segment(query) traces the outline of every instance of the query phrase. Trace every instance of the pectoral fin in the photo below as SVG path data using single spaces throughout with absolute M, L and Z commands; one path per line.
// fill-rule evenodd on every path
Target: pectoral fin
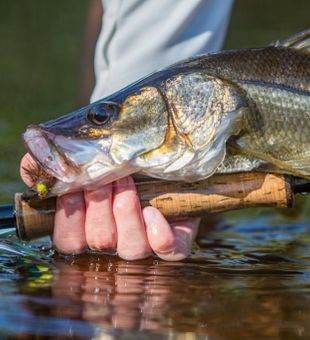
M 310 179 L 310 156 L 306 154 L 304 155 L 300 155 L 293 157 L 293 156 L 288 159 L 277 159 L 268 153 L 246 148 L 240 148 L 239 151 L 240 153 L 245 155 L 248 157 L 255 158 L 263 162 L 258 166 L 257 170 L 267 171 L 271 172 L 289 174 L 298 177 L 302 177 Z

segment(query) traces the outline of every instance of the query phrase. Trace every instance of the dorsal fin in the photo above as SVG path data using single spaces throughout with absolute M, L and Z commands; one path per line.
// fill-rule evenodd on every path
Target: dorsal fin
M 307 29 L 307 30 L 300 32 L 281 41 L 278 40 L 271 43 L 270 46 L 281 47 L 285 47 L 303 50 L 310 52 L 310 29 Z

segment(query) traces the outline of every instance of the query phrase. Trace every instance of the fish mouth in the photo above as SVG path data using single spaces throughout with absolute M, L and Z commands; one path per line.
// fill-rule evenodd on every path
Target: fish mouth
M 129 162 L 125 162 L 121 164 L 115 164 L 109 153 L 110 141 L 108 138 L 104 140 L 83 140 L 68 136 L 59 135 L 54 133 L 39 125 L 31 125 L 22 136 L 26 148 L 40 169 L 50 176 L 49 180 L 52 185 L 47 185 L 49 193 L 44 197 L 62 195 L 66 193 L 80 191 L 81 189 L 92 190 L 98 188 L 98 185 L 104 185 L 131 174 L 137 172 L 137 168 Z
M 63 182 L 70 183 L 74 181 L 79 172 L 79 168 L 57 145 L 57 136 L 45 130 L 38 126 L 34 125 L 28 128 L 22 137 L 27 150 L 41 168 L 45 170 L 49 174 Z

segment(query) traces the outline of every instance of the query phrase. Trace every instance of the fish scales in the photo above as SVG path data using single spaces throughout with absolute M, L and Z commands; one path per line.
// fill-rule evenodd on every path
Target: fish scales
M 284 48 L 268 47 L 269 48 L 238 51 L 231 51 L 196 59 L 185 64 L 180 63 L 175 67 L 194 68 L 204 71 L 208 75 L 232 81 L 246 91 L 248 97 L 253 103 L 253 110 L 245 113 L 243 122 L 247 128 L 243 128 L 245 136 L 234 141 L 234 145 L 248 153 L 248 157 L 244 157 L 245 168 L 249 170 L 258 169 L 260 165 L 264 165 L 267 170 L 266 162 L 272 162 L 268 168 L 275 171 L 274 164 L 281 165 L 280 173 L 283 166 L 289 173 L 307 175 L 309 171 L 308 166 L 305 171 L 301 171 L 297 163 L 297 157 L 309 157 L 309 137 L 310 74 L 309 56 L 305 56 L 305 52 L 297 50 Z M 234 162 L 226 157 L 225 162 L 228 166 L 220 166 L 216 172 L 233 172 L 238 171 L 243 167 L 240 155 L 234 168 Z M 288 163 L 294 163 L 299 170 L 295 171 L 291 164 L 278 163 L 277 157 Z M 188 86 L 188 92 L 201 98 L 199 93 L 194 91 L 192 86 Z M 192 131 L 199 125 L 199 120 L 191 120 Z M 185 115 L 189 116 L 187 112 L 191 110 L 191 105 L 187 105 Z M 212 125 L 213 114 L 209 118 Z M 187 88 L 187 83 L 182 85 Z M 207 119 L 204 125 L 208 125 Z M 254 158 L 259 157 L 260 161 Z M 191 100 L 190 104 L 195 103 Z
M 212 54 L 207 57 L 203 56 L 189 62 L 176 64 L 175 67 L 185 67 L 189 68 L 194 67 L 200 68 L 204 70 L 210 75 L 226 79 L 237 82 L 242 82 L 267 83 L 277 85 L 281 85 L 310 93 L 310 81 L 309 83 L 310 73 L 309 56 L 307 52 L 289 48 L 271 46 L 264 48 L 227 51 L 217 54 Z
M 234 141 L 237 146 L 249 155 L 270 163 L 270 169 L 274 170 L 274 165 L 278 166 L 280 172 L 286 171 L 295 175 L 309 176 L 310 168 L 309 160 L 310 130 L 310 67 L 309 54 L 298 50 L 270 47 L 266 49 L 227 53 L 223 56 L 216 57 L 216 62 L 212 61 L 206 67 L 210 73 L 223 77 L 227 76 L 228 69 L 235 82 L 247 92 L 247 96 L 253 101 L 255 108 L 244 116 L 245 135 Z M 242 72 L 240 72 L 240 68 L 236 68 L 233 60 L 241 60 Z M 253 170 L 257 167 L 256 159 L 253 164 Z M 233 167 L 229 167 L 228 172 L 234 172 Z M 222 69 L 217 64 L 225 65 Z M 244 162 L 249 162 L 247 157 Z M 226 171 L 222 168 L 222 172 Z
M 23 137 L 28 150 L 39 165 L 47 174 L 48 178 L 55 178 L 49 188 L 49 195 L 58 195 L 82 189 L 90 189 L 133 173 L 141 173 L 148 176 L 170 180 L 197 181 L 211 176 L 214 172 L 221 173 L 247 171 L 265 171 L 289 174 L 310 179 L 310 29 L 285 40 L 264 48 L 227 51 L 190 58 L 155 73 L 109 96 L 56 120 L 29 127 Z
M 252 115 L 246 115 L 244 121 L 244 135 L 234 140 L 235 145 L 246 153 L 255 156 L 260 159 L 265 160 L 293 174 L 299 173 L 308 176 L 310 172 L 310 162 L 305 162 L 305 158 L 310 160 L 310 151 L 309 147 L 310 143 L 310 117 L 309 113 L 310 103 L 310 96 L 299 94 L 297 97 L 295 92 L 280 88 L 264 86 L 250 85 L 244 86 L 251 99 L 255 102 L 257 110 L 260 114 Z M 256 127 L 259 123 L 259 128 Z M 301 167 L 305 168 L 302 171 Z

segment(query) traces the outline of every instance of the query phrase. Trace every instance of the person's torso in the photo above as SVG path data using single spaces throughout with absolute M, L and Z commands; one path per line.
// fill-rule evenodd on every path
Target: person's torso
M 98 40 L 95 55 L 95 62 L 96 84 L 91 100 L 94 101 L 104 97 L 150 73 L 178 61 L 194 55 L 216 51 L 221 48 L 225 37 L 233 0 L 118 0 L 103 0 L 103 15 L 102 28 Z

